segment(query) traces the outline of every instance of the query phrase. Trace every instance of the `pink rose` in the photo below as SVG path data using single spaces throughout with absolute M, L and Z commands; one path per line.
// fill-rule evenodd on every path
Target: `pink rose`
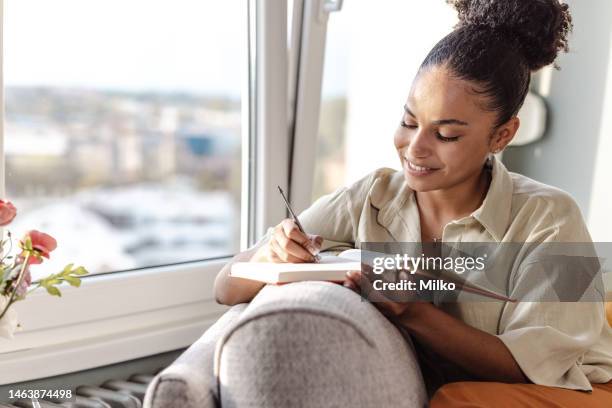
M 56 249 L 57 245 L 57 241 L 49 235 L 39 231 L 35 230 L 31 230 L 25 234 L 25 235 L 22 239 L 22 248 L 24 243 L 29 236 L 32 244 L 32 248 L 40 255 L 48 259 L 50 256 L 50 252 Z M 28 265 L 33 264 L 38 264 L 42 263 L 42 260 L 34 256 L 30 256 L 28 261 Z M 25 257 L 23 254 L 19 256 L 24 259 Z
M 0 226 L 6 226 L 15 218 L 16 214 L 16 208 L 11 202 L 0 200 Z

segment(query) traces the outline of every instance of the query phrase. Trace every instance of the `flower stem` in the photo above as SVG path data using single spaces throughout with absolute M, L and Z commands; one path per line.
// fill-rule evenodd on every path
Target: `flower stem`
M 27 293 L 28 294 L 32 293 L 34 291 L 40 287 L 41 287 L 41 285 L 39 282 L 36 286 L 28 290 Z
M 11 305 L 15 301 L 14 299 L 18 288 L 25 274 L 25 271 L 28 265 L 28 261 L 31 253 L 27 251 L 25 258 L 20 271 L 17 278 L 16 284 L 14 287 L 8 302 L 6 306 L 0 315 L 0 320 L 5 315 Z
M 5 254 L 0 261 L 1 262 L 3 263 L 5 259 L 9 256 L 12 250 L 13 245 L 10 232 L 9 230 L 7 235 L 8 237 L 9 248 L 8 251 L 4 251 Z

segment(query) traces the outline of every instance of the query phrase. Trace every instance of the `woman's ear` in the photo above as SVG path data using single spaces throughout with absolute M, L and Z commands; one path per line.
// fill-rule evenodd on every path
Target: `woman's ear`
M 516 116 L 514 116 L 505 123 L 498 127 L 490 140 L 490 151 L 493 153 L 497 153 L 503 150 L 511 141 L 515 135 L 520 125 L 520 119 Z

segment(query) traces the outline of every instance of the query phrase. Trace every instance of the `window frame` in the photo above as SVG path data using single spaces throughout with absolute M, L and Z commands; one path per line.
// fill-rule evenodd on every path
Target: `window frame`
M 324 0 L 309 1 L 295 0 L 300 2 L 301 19 L 299 45 L 299 53 L 292 58 L 296 59 L 293 63 L 297 68 L 295 88 L 293 120 L 292 149 L 290 168 L 291 201 L 294 209 L 299 212 L 309 207 L 312 202 L 312 194 L 315 166 L 323 81 L 324 63 L 326 47 L 327 26 L 330 12 L 341 11 L 342 1 L 331 2 Z
M 30 294 L 26 300 L 14 304 L 23 328 L 12 340 L 0 340 L 0 384 L 7 384 L 31 380 L 83 370 L 187 347 L 192 344 L 227 308 L 216 303 L 212 291 L 216 273 L 228 258 L 222 258 L 217 260 L 89 276 L 83 279 L 80 288 L 62 287 L 62 298 L 53 297 L 40 290 Z
M 188 347 L 228 308 L 216 303 L 213 293 L 214 277 L 230 257 L 83 277 L 80 289 L 62 285 L 62 298 L 52 297 L 40 290 L 29 295 L 27 299 L 13 304 L 23 328 L 12 340 L 0 339 L 0 384 L 10 384 L 83 370 Z M 242 94 L 242 145 L 241 250 L 253 244 L 268 228 L 286 216 L 286 211 L 276 189 L 276 184 L 288 190 L 289 148 L 287 74 L 287 4 L 257 0 L 249 0 L 241 17 L 245 21 L 243 35 L 248 42 Z M 3 41 L 2 37 L 4 2 L 0 0 L 0 122 L 4 124 Z M 0 192 L 5 198 L 5 182 L 3 140 L 5 130 L 0 126 Z

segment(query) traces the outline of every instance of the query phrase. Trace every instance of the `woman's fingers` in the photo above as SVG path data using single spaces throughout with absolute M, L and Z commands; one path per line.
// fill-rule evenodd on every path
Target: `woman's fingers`
M 314 256 L 302 246 L 296 242 L 289 238 L 285 236 L 283 232 L 281 232 L 275 237 L 279 246 L 283 252 L 287 254 L 287 256 L 295 260 L 289 262 L 314 262 Z
M 358 282 L 361 277 L 361 271 L 347 271 L 346 275 L 348 280 L 349 279 Z
M 360 272 L 358 271 L 347 271 L 345 280 L 342 285 L 354 291 L 359 292 L 360 291 L 359 280 Z
M 364 264 L 362 264 L 363 272 L 359 272 L 359 283 L 361 290 L 361 292 L 366 299 L 373 303 L 379 303 L 383 304 L 391 301 L 384 295 L 384 294 L 374 288 L 372 282 L 373 276 L 371 272 L 371 268 L 364 268 Z
M 318 248 L 314 245 L 309 236 L 302 232 L 297 225 L 292 219 L 285 219 L 281 224 L 282 229 L 286 238 L 290 240 L 295 242 L 305 249 L 309 254 L 313 256 L 318 253 Z
M 344 285 L 347 288 L 360 292 L 363 296 L 377 307 L 381 313 L 389 317 L 396 317 L 402 314 L 409 305 L 403 302 L 396 302 L 391 300 L 379 291 L 374 289 L 368 276 L 371 276 L 368 271 L 348 271 Z
M 347 288 L 356 292 L 360 291 L 359 290 L 358 286 L 355 285 L 352 281 L 348 280 L 346 280 L 345 282 L 344 280 L 343 286 Z
M 266 244 L 259 248 L 257 252 L 251 259 L 258 261 L 265 261 L 277 263 L 294 263 L 315 262 L 315 257 L 322 245 L 323 239 L 321 236 L 302 233 L 292 219 L 285 219 L 275 227 L 272 235 Z
M 283 261 L 279 258 L 274 249 L 270 240 L 270 242 L 268 245 L 268 260 L 275 263 L 282 263 Z
M 279 263 L 283 262 L 294 263 L 315 262 L 315 257 L 322 245 L 323 239 L 321 236 L 304 234 L 292 219 L 285 219 L 275 227 L 274 233 L 267 244 L 267 260 Z
M 270 239 L 269 245 L 277 260 L 279 261 L 274 261 L 274 258 L 270 259 L 274 262 L 297 263 L 304 263 L 305 261 L 304 259 L 296 257 L 290 253 L 278 243 L 276 235 Z
M 347 271 L 347 278 L 344 283 L 344 286 L 361 294 L 378 308 L 385 316 L 394 316 L 396 312 L 393 302 L 391 302 L 385 297 L 377 291 L 373 289 L 371 284 L 368 279 L 369 278 L 364 277 L 361 271 Z
M 312 234 L 307 234 L 310 241 L 313 245 L 316 252 L 317 253 L 319 252 L 322 246 L 323 242 L 323 237 L 318 235 Z

